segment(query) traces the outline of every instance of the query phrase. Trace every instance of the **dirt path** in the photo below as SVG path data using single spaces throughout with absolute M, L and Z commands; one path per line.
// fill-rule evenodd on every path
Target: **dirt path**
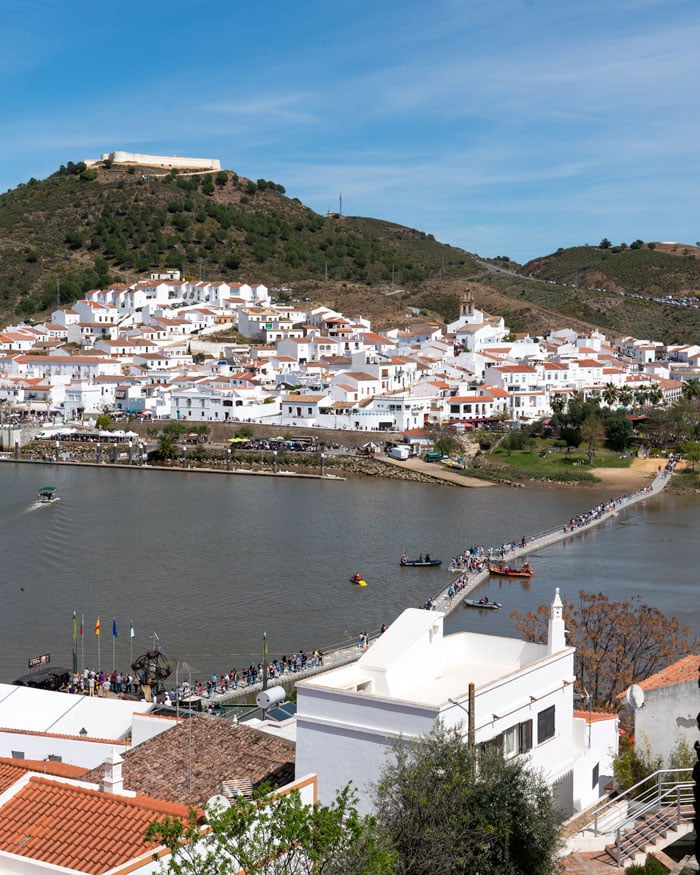
M 591 468 L 588 472 L 600 480 L 601 484 L 622 493 L 634 490 L 649 483 L 664 465 L 664 461 L 656 459 L 634 459 L 628 468 Z M 477 478 L 466 476 L 458 471 L 454 471 L 439 463 L 428 463 L 420 458 L 414 458 L 404 461 L 395 460 L 382 455 L 375 457 L 388 464 L 392 464 L 398 467 L 422 473 L 439 481 L 452 483 L 463 487 L 478 488 L 493 486 L 491 482 Z
M 439 481 L 452 483 L 457 486 L 474 488 L 491 487 L 493 483 L 480 479 L 466 476 L 459 472 L 452 470 L 439 462 L 429 463 L 420 458 L 415 457 L 404 461 L 395 460 L 382 455 L 375 457 L 386 463 L 401 468 L 418 472 Z

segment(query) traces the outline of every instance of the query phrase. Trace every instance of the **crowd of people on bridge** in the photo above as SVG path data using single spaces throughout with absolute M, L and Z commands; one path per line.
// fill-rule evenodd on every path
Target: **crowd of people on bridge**
M 469 572 L 481 572 L 496 559 L 502 560 L 508 555 L 517 549 L 524 549 L 529 541 L 524 536 L 517 540 L 510 541 L 497 546 L 491 546 L 487 548 L 482 545 L 471 546 L 451 559 L 450 571 Z
M 82 672 L 74 671 L 69 679 L 68 683 L 61 687 L 62 691 L 74 694 L 105 697 L 109 695 L 142 697 L 141 684 L 143 679 L 133 674 L 114 670 L 110 672 L 85 668 Z M 235 667 L 220 675 L 214 673 L 206 681 L 196 680 L 190 685 L 190 680 L 182 680 L 177 687 L 163 694 L 171 702 L 193 695 L 210 698 L 216 695 L 226 694 L 231 691 L 253 686 L 263 680 L 263 663 L 249 663 L 247 668 L 239 672 Z M 280 658 L 274 658 L 268 665 L 268 678 L 272 680 L 310 668 L 323 665 L 323 652 L 316 647 L 311 653 L 301 650 L 289 656 L 284 655 Z

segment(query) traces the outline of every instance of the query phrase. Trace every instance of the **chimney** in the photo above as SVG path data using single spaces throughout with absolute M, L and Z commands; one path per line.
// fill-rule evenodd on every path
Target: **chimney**
M 551 606 L 548 628 L 548 640 L 547 638 L 548 652 L 551 654 L 560 651 L 566 647 L 566 631 L 562 613 L 563 609 L 563 605 L 559 593 L 558 586 L 555 591 L 555 596 Z
M 123 786 L 122 767 L 123 759 L 113 747 L 110 754 L 106 759 L 104 765 L 105 772 L 102 787 L 104 792 L 115 794 L 122 793 L 124 788 Z

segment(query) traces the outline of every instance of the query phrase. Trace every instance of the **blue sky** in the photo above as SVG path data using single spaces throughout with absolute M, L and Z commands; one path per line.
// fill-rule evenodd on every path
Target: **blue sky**
M 341 191 L 344 213 L 387 219 L 434 234 L 437 239 L 487 256 L 506 255 L 521 261 L 564 247 L 601 241 L 670 240 L 693 243 L 700 238 L 700 4 L 695 0 L 413 0 L 318 0 L 251 2 L 124 0 L 119 4 L 76 0 L 0 0 L 0 192 L 34 177 L 44 178 L 69 160 L 79 161 L 114 149 L 219 158 L 223 166 L 247 177 L 271 179 L 318 212 L 337 210 Z

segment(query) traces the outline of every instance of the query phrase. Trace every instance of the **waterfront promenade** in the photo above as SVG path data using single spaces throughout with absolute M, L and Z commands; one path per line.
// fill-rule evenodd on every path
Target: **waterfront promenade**
M 526 539 L 524 545 L 520 539 L 511 545 L 504 545 L 504 556 L 509 563 L 525 557 L 554 544 L 577 537 L 614 518 L 622 511 L 659 494 L 670 481 L 672 473 L 671 469 L 662 469 L 649 484 L 582 513 L 574 520 L 564 521 L 560 528 Z M 308 666 L 298 671 L 288 671 L 278 678 L 270 679 L 267 686 L 280 685 L 291 688 L 297 680 L 355 661 L 361 656 L 363 651 L 356 641 L 324 651 L 322 664 Z M 488 567 L 480 571 L 460 574 L 465 582 L 463 588 L 453 596 L 454 581 L 429 600 L 432 609 L 447 615 L 461 606 L 464 598 L 489 577 Z M 223 704 L 243 699 L 252 699 L 263 687 L 259 681 L 249 685 L 214 693 L 209 699 L 205 698 L 205 704 Z M 381 634 L 378 629 L 369 633 L 369 644 Z

